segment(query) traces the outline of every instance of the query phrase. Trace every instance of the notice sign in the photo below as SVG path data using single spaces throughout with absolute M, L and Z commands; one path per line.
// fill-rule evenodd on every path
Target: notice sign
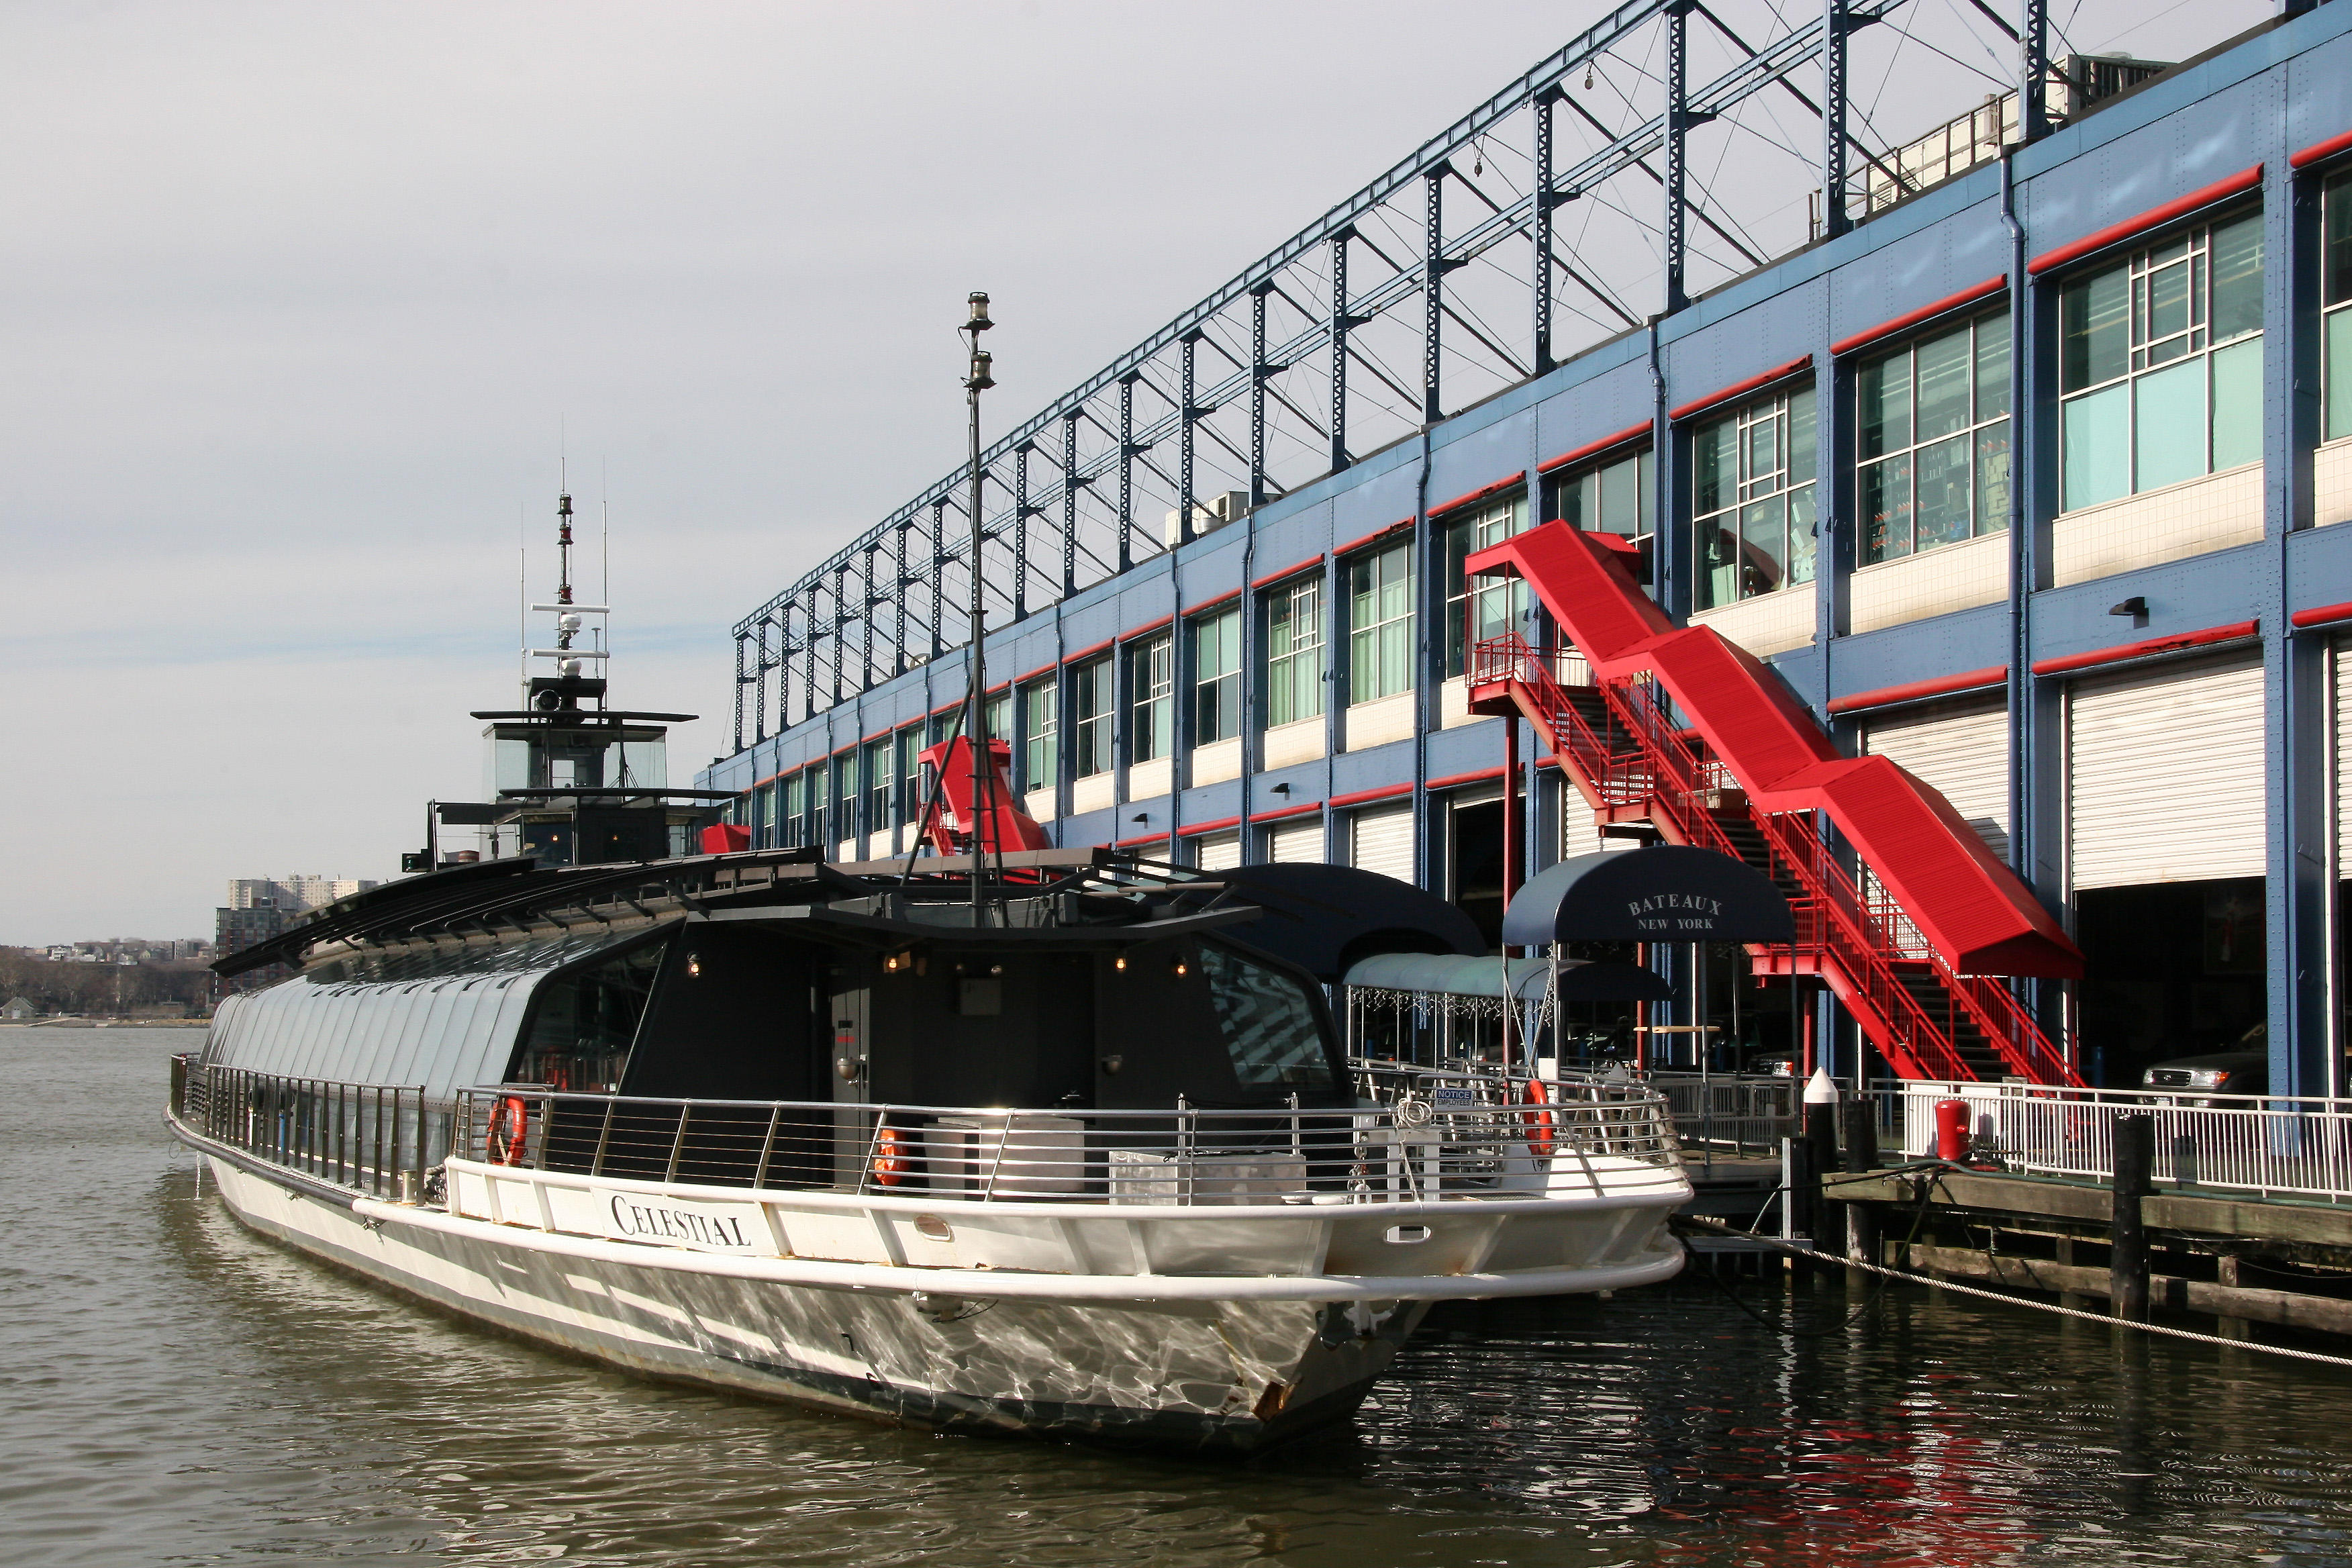
M 775 1256 L 776 1248 L 760 1205 L 701 1200 L 601 1187 L 569 1189 L 550 1187 L 548 1195 L 558 1229 L 637 1242 L 735 1255 Z

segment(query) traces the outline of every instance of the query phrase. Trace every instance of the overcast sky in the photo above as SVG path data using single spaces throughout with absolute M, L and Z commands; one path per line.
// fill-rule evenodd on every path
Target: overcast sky
M 598 512 L 610 500 L 616 700 L 711 716 L 672 731 L 675 781 L 727 746 L 732 621 L 955 462 L 962 438 L 957 321 L 971 288 L 995 300 L 999 420 L 1026 414 L 1193 301 L 1588 24 L 1601 0 L 1188 4 L 668 5 L 16 4 L 0 9 L 0 942 L 209 934 L 226 879 L 296 872 L 387 878 L 421 838 L 424 800 L 477 796 L 481 741 L 465 711 L 513 699 L 518 528 L 531 548 L 533 597 L 550 593 L 559 456 L 568 451 L 594 590 Z M 2078 44 L 2099 47 L 2152 8 L 2089 0 Z M 2261 0 L 2197 0 L 2191 10 L 2261 16 Z

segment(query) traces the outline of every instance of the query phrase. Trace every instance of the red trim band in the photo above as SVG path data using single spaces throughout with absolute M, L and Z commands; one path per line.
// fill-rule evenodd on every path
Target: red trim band
M 1057 671 L 1060 667 L 1057 660 L 1030 670 L 1014 678 L 1012 684 L 1016 685 L 1024 685 L 1044 676 Z
M 1345 556 L 1381 540 L 1400 531 L 1412 528 L 1415 519 L 1406 518 L 1339 547 L 1329 553 L 1338 556 Z
M 2032 668 L 2036 676 L 2053 675 L 2212 645 L 2250 639 L 2259 635 L 2260 620 L 2246 621 L 2083 653 L 2036 661 Z
M 1323 811 L 1324 803 L 1318 801 L 1252 815 L 1249 820 L 1253 826 Z
M 1843 355 L 2004 290 L 2007 283 L 2006 276 L 1998 276 L 1894 319 L 1833 342 L 1831 351 L 1833 356 Z
M 2352 619 L 2352 601 L 2329 605 L 2315 607 L 2293 613 L 2289 617 L 2291 625 L 2298 628 L 2308 628 Z
M 1173 616 L 1163 616 L 1159 619 L 1124 631 L 1114 640 L 1125 642 L 1146 637 L 1170 626 L 1172 623 Z
M 1444 513 L 1486 500 L 1506 490 L 1520 486 L 1526 479 L 1525 469 L 1447 501 L 1427 508 L 1427 515 L 1433 519 Z
M 2037 275 L 2157 227 L 2230 196 L 2259 185 L 2264 167 L 2260 163 L 2178 198 L 2032 258 L 2026 267 L 2029 274 Z
M 1185 608 L 1181 613 L 1185 617 L 1190 618 L 1239 598 L 1242 591 L 1237 588 L 1225 592 Z
M 1078 662 L 1111 648 L 1118 638 L 1110 638 L 1066 654 L 1060 663 L 1066 667 Z
M 1424 787 L 1432 791 L 1499 779 L 1505 775 L 1507 769 L 1498 766 L 1479 771 L 1462 773 L 1429 780 Z
M 2289 161 L 2292 167 L 2301 169 L 2352 149 L 2352 131 L 2306 147 L 2292 154 Z
M 1318 554 L 1292 566 L 1252 581 L 1250 587 L 1254 590 L 1263 588 L 1322 566 L 1327 559 L 1326 555 Z
M 1328 804 L 1335 809 L 1409 795 L 1412 791 L 1413 785 L 1405 784 L 1351 793 L 1331 797 Z
M 1575 463 L 1635 439 L 1651 436 L 1654 432 L 1653 422 L 1645 421 L 1640 424 L 1585 444 L 1564 454 L 1538 464 L 1538 473 L 1548 474 L 1558 468 Z
M 2007 680 L 2007 666 L 1999 666 L 1858 692 L 1831 700 L 1826 708 L 1832 715 L 1884 708 L 2001 685 Z
M 1112 847 L 1116 848 L 1127 848 L 1147 844 L 1170 842 L 1171 837 L 1166 831 L 1115 841 Z
M 1175 831 L 1178 837 L 1190 837 L 1237 827 L 1241 823 L 1241 818 L 1237 816 L 1224 818 L 1181 826 Z
M 1811 366 L 1812 360 L 1807 356 L 1785 363 L 1671 409 L 1668 416 L 1671 421 L 1677 421 L 1790 376 Z

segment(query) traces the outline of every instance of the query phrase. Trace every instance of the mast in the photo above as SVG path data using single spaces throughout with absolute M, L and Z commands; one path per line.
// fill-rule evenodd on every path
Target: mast
M 982 543 L 984 537 L 982 492 L 980 394 L 994 384 L 991 374 L 992 356 L 980 347 L 980 333 L 994 325 L 988 316 L 988 295 L 975 290 L 969 297 L 970 317 L 961 330 L 970 336 L 971 353 L 967 388 L 970 452 L 968 514 L 970 525 L 971 594 L 968 698 L 964 729 L 970 759 L 973 817 L 971 838 L 971 899 L 975 930 L 985 922 L 982 866 L 993 773 L 992 758 L 985 757 L 984 692 Z

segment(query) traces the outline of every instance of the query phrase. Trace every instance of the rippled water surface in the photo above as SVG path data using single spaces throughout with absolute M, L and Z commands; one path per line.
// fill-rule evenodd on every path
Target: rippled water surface
M 0 1030 L 0 1563 L 137 1564 L 415 1559 L 604 1563 L 1321 1564 L 1856 1564 L 2352 1563 L 2352 1373 L 2163 1342 L 2119 1352 L 2105 1331 L 1996 1306 L 1895 1294 L 1848 1330 L 1840 1295 L 1793 1304 L 1809 1337 L 1783 1338 L 1693 1284 L 1593 1300 L 1507 1303 L 1443 1310 L 1349 1430 L 1242 1468 L 898 1431 L 636 1381 L 439 1320 L 261 1242 L 226 1219 L 158 1124 L 167 1056 L 197 1041 L 194 1032 Z

